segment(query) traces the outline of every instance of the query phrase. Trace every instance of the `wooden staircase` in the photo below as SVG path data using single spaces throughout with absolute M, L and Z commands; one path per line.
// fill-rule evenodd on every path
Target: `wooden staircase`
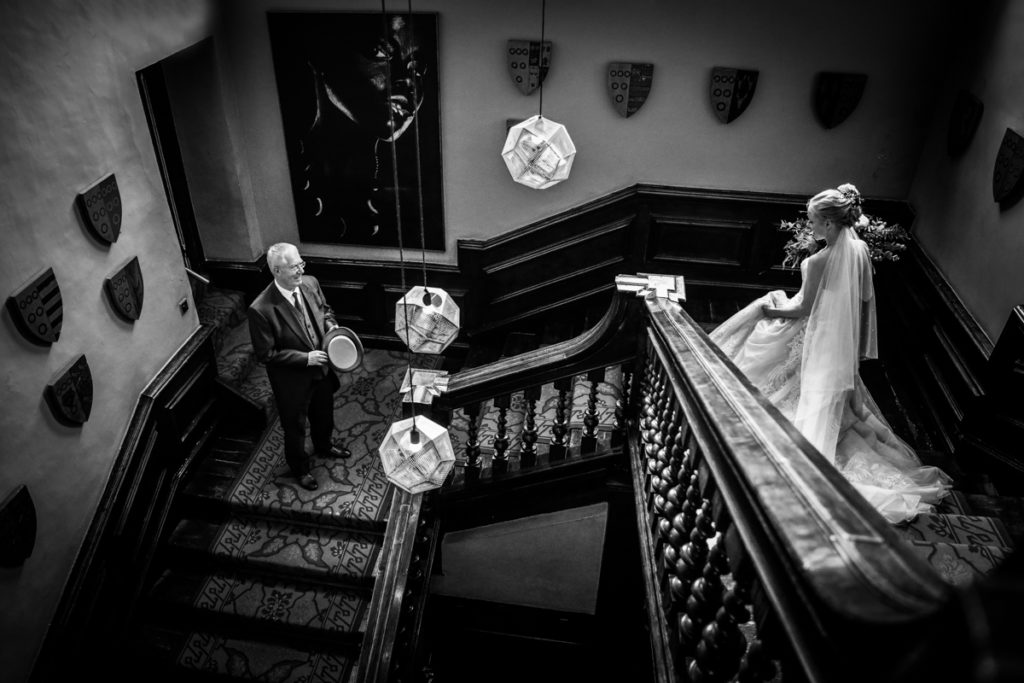
M 272 680 L 332 683 L 349 680 L 356 668 L 386 520 L 388 487 L 380 472 L 362 462 L 358 471 L 348 472 L 344 463 L 320 463 L 330 474 L 328 483 L 315 494 L 300 488 L 285 471 L 264 472 L 280 449 L 280 432 L 265 370 L 253 357 L 243 299 L 239 292 L 210 289 L 199 307 L 203 322 L 216 326 L 217 367 L 222 380 L 263 411 L 268 423 L 219 437 L 178 497 L 173 529 L 159 550 L 150 581 L 136 610 L 132 633 L 132 666 L 140 679 L 172 681 L 207 680 L 230 681 Z

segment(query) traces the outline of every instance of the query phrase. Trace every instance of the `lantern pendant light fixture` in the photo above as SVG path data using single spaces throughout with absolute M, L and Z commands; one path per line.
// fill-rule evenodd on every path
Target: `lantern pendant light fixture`
M 378 449 L 385 475 L 393 484 L 413 494 L 440 487 L 455 465 L 455 455 L 447 429 L 425 417 L 416 415 L 416 401 L 411 403 L 412 417 L 393 422 Z M 428 289 L 425 260 L 425 237 L 420 152 L 419 117 L 413 114 L 423 286 L 412 287 L 396 304 L 396 331 L 413 353 L 440 353 L 455 339 L 459 329 L 459 309 L 447 292 L 436 288 Z M 393 138 L 390 143 L 399 252 L 402 289 L 406 289 L 405 268 L 397 162 L 396 142 Z M 380 1 L 385 35 L 387 35 L 387 17 L 385 0 Z M 391 78 L 390 62 L 386 61 L 386 82 L 390 101 Z M 415 38 L 411 0 L 408 5 L 410 34 Z M 418 102 L 417 80 L 414 76 L 412 84 L 414 102 Z M 408 364 L 406 373 L 412 382 L 413 370 Z M 393 110 L 388 110 L 393 130 Z
M 534 189 L 546 189 L 568 178 L 576 152 L 575 146 L 565 126 L 543 117 L 543 99 L 544 79 L 539 85 L 539 113 L 511 127 L 508 131 L 501 154 L 513 180 Z M 546 0 L 542 0 L 541 45 L 544 45 L 545 34 Z

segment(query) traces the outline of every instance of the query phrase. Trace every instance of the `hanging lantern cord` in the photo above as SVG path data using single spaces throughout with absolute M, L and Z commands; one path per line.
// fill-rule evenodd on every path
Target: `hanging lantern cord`
M 406 286 L 404 255 L 401 214 L 401 205 L 399 195 L 399 183 L 396 144 L 394 113 L 393 107 L 388 106 L 389 125 L 392 135 L 390 146 L 392 166 L 392 174 L 395 211 L 395 219 L 400 259 L 400 266 L 401 288 L 404 293 Z M 386 0 L 381 0 L 382 30 L 382 37 L 387 51 L 391 50 L 390 43 L 388 39 L 389 28 L 386 7 Z M 386 87 L 389 103 L 392 97 L 392 89 L 391 58 L 385 59 L 386 81 Z M 412 417 L 412 429 L 410 435 L 410 441 L 415 444 L 419 442 L 419 436 L 416 426 L 415 401 L 411 401 Z M 410 379 L 410 391 L 412 391 L 411 384 L 412 375 L 411 368 L 411 348 L 407 357 L 407 372 Z M 405 309 L 404 314 L 407 344 L 409 337 L 409 313 Z M 415 108 L 415 94 L 414 96 L 414 110 Z
M 413 119 L 415 150 L 417 192 L 419 216 L 420 240 L 422 274 L 424 293 L 422 301 L 425 306 L 432 305 L 432 298 L 428 289 L 425 256 L 425 222 L 421 166 L 420 135 L 418 109 L 420 104 L 417 84 L 419 73 L 418 59 L 414 58 L 411 64 L 412 71 Z M 409 24 L 409 33 L 415 41 L 415 36 L 412 0 L 407 0 L 407 9 Z
M 545 29 L 546 0 L 542 0 L 542 22 L 541 33 L 540 56 L 541 68 L 543 65 Z M 539 100 L 538 117 L 542 119 L 543 103 L 543 84 L 545 75 L 542 68 L 541 74 L 541 78 L 539 86 Z

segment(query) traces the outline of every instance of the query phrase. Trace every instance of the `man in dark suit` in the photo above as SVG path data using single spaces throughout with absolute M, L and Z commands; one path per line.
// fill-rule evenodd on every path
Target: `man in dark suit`
M 251 337 L 257 359 L 265 365 L 277 405 L 284 435 L 285 458 L 302 488 L 314 491 L 319 486 L 310 471 L 310 458 L 305 449 L 305 422 L 308 415 L 315 456 L 349 458 L 350 451 L 333 444 L 333 394 L 340 386 L 339 380 L 328 363 L 328 356 L 320 347 L 325 333 L 338 326 L 316 278 L 303 274 L 305 264 L 294 245 L 279 242 L 267 250 L 267 264 L 275 280 L 250 304 L 248 315 Z

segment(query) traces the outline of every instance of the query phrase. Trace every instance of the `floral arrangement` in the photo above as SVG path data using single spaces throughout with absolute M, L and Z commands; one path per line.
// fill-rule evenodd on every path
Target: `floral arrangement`
M 877 218 L 863 214 L 854 228 L 858 237 L 868 245 L 872 262 L 898 261 L 902 252 L 908 247 L 909 235 L 898 223 L 889 224 Z M 784 267 L 797 268 L 804 259 L 818 251 L 823 245 L 814 239 L 809 221 L 806 217 L 791 221 L 781 221 L 780 229 L 792 234 L 784 248 L 785 256 L 782 263 Z

